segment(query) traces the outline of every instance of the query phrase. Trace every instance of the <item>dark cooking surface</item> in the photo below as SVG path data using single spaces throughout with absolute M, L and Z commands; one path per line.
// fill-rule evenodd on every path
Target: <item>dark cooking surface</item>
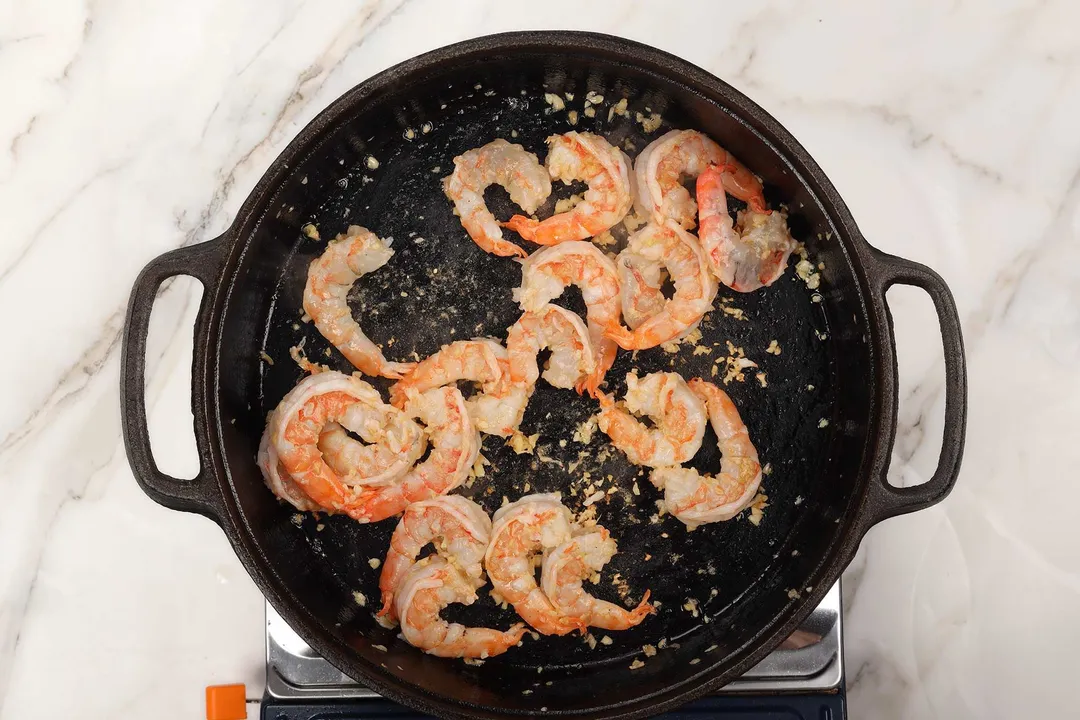
M 354 222 L 394 239 L 395 255 L 385 267 L 359 281 L 349 299 L 355 317 L 392 360 L 425 357 L 452 340 L 490 334 L 501 339 L 520 313 L 510 294 L 521 278 L 517 263 L 481 252 L 466 235 L 440 188 L 455 155 L 502 136 L 544 157 L 546 136 L 571 130 L 599 132 L 615 144 L 633 143 L 632 157 L 651 139 L 674 127 L 705 130 L 765 178 L 770 202 L 790 205 L 792 228 L 830 279 L 846 262 L 838 245 L 821 238 L 834 233 L 805 190 L 729 117 L 703 119 L 701 108 L 638 83 L 627 69 L 618 81 L 601 65 L 536 74 L 534 62 L 523 56 L 494 75 L 481 65 L 458 74 L 456 81 L 411 88 L 407 100 L 369 107 L 300 164 L 254 235 L 240 279 L 248 289 L 241 308 L 231 302 L 224 335 L 236 339 L 222 348 L 223 430 L 244 448 L 231 466 L 245 520 L 264 543 L 264 555 L 297 559 L 275 565 L 285 583 L 313 614 L 353 646 L 371 654 L 369 642 L 389 648 L 380 658 L 391 672 L 424 674 L 427 688 L 462 698 L 461 674 L 478 684 L 464 698 L 539 706 L 570 707 L 590 703 L 599 688 L 619 686 L 635 657 L 647 661 L 633 681 L 660 689 L 724 659 L 807 588 L 790 586 L 790 577 L 810 578 L 835 533 L 860 453 L 838 453 L 838 427 L 858 446 L 866 416 L 868 384 L 849 385 L 839 397 L 837 353 L 863 378 L 868 353 L 861 329 L 848 323 L 847 337 L 830 337 L 829 315 L 854 312 L 826 279 L 818 301 L 792 268 L 772 287 L 744 295 L 722 289 L 719 298 L 746 313 L 744 321 L 715 309 L 701 325 L 703 339 L 672 354 L 661 349 L 621 354 L 608 376 L 608 387 L 622 395 L 626 370 L 667 370 L 721 380 L 728 340 L 761 366 L 725 386 L 738 406 L 762 458 L 773 470 L 761 484 L 770 504 L 757 528 L 743 517 L 690 532 L 668 515 L 654 523 L 660 493 L 596 430 L 588 445 L 573 441 L 574 429 L 597 410 L 596 402 L 539 382 L 522 425 L 523 434 L 541 434 L 534 454 L 516 454 L 499 438 L 485 436 L 483 454 L 492 462 L 485 476 L 463 490 L 490 511 L 528 492 L 561 491 L 572 510 L 583 509 L 582 472 L 596 479 L 611 475 L 618 491 L 597 505 L 597 520 L 612 531 L 620 549 L 594 593 L 619 601 L 612 579 L 618 572 L 634 602 L 649 588 L 661 611 L 634 630 L 609 634 L 614 643 L 590 648 L 580 637 L 542 638 L 478 667 L 424 657 L 372 621 L 379 573 L 367 561 L 384 556 L 395 519 L 364 527 L 347 518 L 300 515 L 271 498 L 251 461 L 266 414 L 303 375 L 288 353 L 304 337 L 307 357 L 347 372 L 352 369 L 300 315 L 306 267 L 332 237 Z M 451 619 L 506 628 L 516 615 L 497 608 L 484 592 L 476 606 L 448 610 Z M 572 127 L 565 112 L 551 112 L 543 92 L 573 93 L 579 123 Z M 711 429 L 694 464 L 704 471 L 717 472 L 719 459 Z M 662 113 L 663 125 L 647 136 L 634 114 Z M 506 220 L 512 208 L 502 191 L 488 191 L 497 216 Z M 605 96 L 594 119 L 582 113 L 589 88 Z M 664 640 L 682 645 L 646 658 L 640 648 Z M 608 109 L 621 97 L 629 97 L 629 115 L 608 119 Z M 576 190 L 559 184 L 540 217 L 550 213 L 554 200 Z M 589 683 L 568 682 L 584 665 L 592 667 Z M 580 310 L 580 297 L 572 290 L 559 302 Z M 309 240 L 300 229 L 311 222 L 324 241 Z M 779 356 L 764 352 L 773 339 L 783 349 Z M 368 608 L 354 603 L 355 590 L 367 596 Z M 246 322 L 263 329 L 264 337 L 251 337 Z M 847 404 L 854 407 L 841 424 L 836 413 Z M 274 363 L 258 362 L 261 351 Z M 683 608 L 692 599 L 700 610 Z

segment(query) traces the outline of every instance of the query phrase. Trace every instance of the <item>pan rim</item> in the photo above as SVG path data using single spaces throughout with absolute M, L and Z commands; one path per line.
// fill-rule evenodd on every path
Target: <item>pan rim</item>
M 231 244 L 214 292 L 213 309 L 205 340 L 212 353 L 200 378 L 206 401 L 206 422 L 213 425 L 212 459 L 223 501 L 218 520 L 245 567 L 274 608 L 291 621 L 313 649 L 347 674 L 357 676 L 386 698 L 446 717 L 508 717 L 528 713 L 465 703 L 429 692 L 419 685 L 402 680 L 359 655 L 340 638 L 327 631 L 285 585 L 271 563 L 264 561 L 238 507 L 230 469 L 225 461 L 219 365 L 222 321 L 250 238 L 266 216 L 277 191 L 303 158 L 313 151 L 368 98 L 393 89 L 393 84 L 447 62 L 463 62 L 478 54 L 496 51 L 572 52 L 587 57 L 613 58 L 697 93 L 747 127 L 778 156 L 817 201 L 822 212 L 837 231 L 838 240 L 853 272 L 863 319 L 872 332 L 867 344 L 872 390 L 860 472 L 844 513 L 843 526 L 809 575 L 820 578 L 811 591 L 795 601 L 728 657 L 738 659 L 723 670 L 708 668 L 652 694 L 582 710 L 560 711 L 562 715 L 622 718 L 641 717 L 663 712 L 714 691 L 754 666 L 805 620 L 843 571 L 870 525 L 864 518 L 872 475 L 883 471 L 892 431 L 883 431 L 895 417 L 895 356 L 887 330 L 887 312 L 870 288 L 866 270 L 872 251 L 833 185 L 797 140 L 761 107 L 722 80 L 687 61 L 653 47 L 612 35 L 575 31 L 520 31 L 483 36 L 439 48 L 388 68 L 350 89 L 312 119 L 276 158 L 247 197 L 223 240 Z

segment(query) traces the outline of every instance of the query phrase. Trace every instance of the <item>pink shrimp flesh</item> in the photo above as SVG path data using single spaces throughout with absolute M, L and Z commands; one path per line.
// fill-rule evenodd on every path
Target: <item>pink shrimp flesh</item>
M 444 192 L 454 204 L 463 226 L 477 245 L 487 252 L 501 256 L 526 256 L 526 251 L 504 238 L 498 222 L 487 207 L 483 197 L 485 188 L 498 183 L 508 191 L 512 200 L 528 213 L 533 213 L 550 194 L 551 186 L 548 174 L 534 154 L 528 152 L 522 147 L 497 138 L 483 147 L 468 151 L 454 159 L 455 171 L 443 181 Z
M 583 201 L 571 209 L 541 221 L 520 215 L 513 216 L 504 226 L 516 231 L 525 239 L 543 245 L 554 245 L 562 242 L 584 240 L 599 234 L 615 225 L 626 215 L 632 204 L 632 192 L 629 168 L 630 162 L 623 153 L 597 134 L 572 132 L 548 138 L 549 150 L 546 163 L 551 178 L 568 183 L 578 179 L 589 184 Z
M 730 165 L 733 169 L 722 178 L 728 192 L 761 213 L 766 211 L 761 183 L 750 171 L 714 141 L 702 133 L 692 130 L 672 130 L 649 144 L 639 155 L 634 164 L 636 183 L 635 207 L 639 216 L 661 222 L 669 218 L 688 230 L 695 227 L 696 203 L 681 183 L 685 177 L 698 177 L 709 164 Z
M 749 292 L 771 284 L 783 274 L 795 243 L 787 227 L 785 214 L 780 212 L 760 211 L 751 207 L 739 213 L 737 223 L 733 223 L 727 207 L 725 178 L 732 172 L 732 165 L 711 165 L 698 176 L 696 189 L 700 223 L 699 238 L 712 272 L 727 286 L 739 292 Z
M 650 594 L 647 590 L 635 609 L 628 610 L 613 603 L 596 598 L 584 590 L 583 581 L 596 576 L 617 552 L 616 544 L 606 529 L 597 525 L 592 531 L 574 537 L 555 548 L 543 561 L 541 587 L 556 609 L 565 616 L 575 618 L 583 624 L 609 630 L 626 630 L 639 624 L 655 610 L 647 601 Z
M 505 631 L 479 627 L 469 627 L 456 623 L 450 623 L 440 617 L 441 610 L 452 603 L 471 604 L 476 600 L 476 584 L 442 557 L 429 557 L 411 567 L 402 580 L 396 599 L 395 608 L 401 620 L 401 634 L 406 641 L 427 653 L 441 657 L 468 658 L 485 658 L 502 654 L 519 643 L 526 630 L 520 622 Z
M 303 299 L 304 311 L 311 317 L 320 333 L 365 375 L 398 378 L 409 372 L 412 364 L 386 361 L 381 349 L 366 336 L 354 318 L 346 300 L 351 286 L 361 277 L 384 266 L 394 253 L 390 248 L 391 239 L 383 240 L 365 228 L 351 225 L 347 232 L 329 243 L 324 253 L 310 264 Z
M 580 288 L 587 309 L 586 318 L 596 360 L 596 368 L 590 377 L 579 383 L 579 391 L 583 389 L 595 395 L 608 369 L 614 361 L 617 351 L 617 343 L 603 336 L 605 329 L 618 325 L 620 310 L 620 290 L 617 272 L 613 261 L 590 242 L 572 241 L 539 250 L 522 261 L 522 284 L 514 293 L 514 297 L 525 311 L 536 311 L 562 293 L 566 287 L 572 284 Z
M 491 520 L 481 507 L 473 501 L 458 495 L 447 495 L 411 504 L 405 511 L 390 540 L 390 547 L 382 567 L 380 582 L 383 606 L 379 614 L 394 622 L 397 618 L 394 608 L 394 595 L 404 576 L 413 565 L 423 548 L 430 543 L 434 543 L 438 552 L 472 581 L 479 581 L 483 574 L 482 561 L 490 539 Z
M 720 474 L 716 475 L 701 475 L 693 468 L 675 467 L 656 468 L 649 477 L 652 483 L 665 491 L 665 504 L 669 512 L 692 529 L 702 524 L 727 520 L 735 516 L 749 504 L 755 496 L 761 480 L 761 468 L 756 450 L 734 404 L 724 391 L 712 383 L 696 378 L 687 384 L 707 404 L 710 423 L 718 438 L 719 448 L 722 454 Z

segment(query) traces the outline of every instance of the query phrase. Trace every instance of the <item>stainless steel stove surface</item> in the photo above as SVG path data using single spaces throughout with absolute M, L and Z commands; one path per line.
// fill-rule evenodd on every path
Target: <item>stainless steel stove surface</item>
M 838 692 L 843 682 L 842 619 L 840 585 L 838 581 L 797 632 L 776 650 L 740 678 L 721 689 L 718 694 L 757 694 L 761 695 L 796 693 L 809 694 Z M 280 617 L 268 604 L 266 608 L 267 624 L 266 695 L 272 700 L 315 702 L 378 697 L 376 693 L 342 673 L 315 653 Z

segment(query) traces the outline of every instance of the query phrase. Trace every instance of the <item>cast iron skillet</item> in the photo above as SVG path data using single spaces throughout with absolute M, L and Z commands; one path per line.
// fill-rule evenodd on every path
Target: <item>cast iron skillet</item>
M 965 428 L 965 370 L 958 316 L 942 278 L 924 266 L 877 251 L 867 244 L 830 182 L 794 138 L 756 104 L 705 71 L 666 53 L 618 38 L 586 33 L 530 32 L 490 36 L 443 48 L 395 66 L 352 89 L 307 126 L 264 175 L 224 236 L 164 254 L 149 264 L 135 282 L 124 335 L 122 391 L 125 439 L 132 470 L 146 493 L 166 507 L 205 514 L 221 526 L 261 591 L 296 631 L 333 664 L 392 699 L 437 715 L 499 717 L 546 711 L 591 718 L 651 715 L 716 689 L 754 665 L 799 625 L 841 573 L 867 529 L 883 519 L 936 504 L 948 494 L 958 474 Z M 539 384 L 522 428 L 541 437 L 536 453 L 516 455 L 497 438 L 484 439 L 489 474 L 464 490 L 490 510 L 527 492 L 562 490 L 571 508 L 582 509 L 584 472 L 620 488 L 598 505 L 598 520 L 612 531 L 621 549 L 594 592 L 632 604 L 649 588 L 661 611 L 641 625 L 592 648 L 580 637 L 543 638 L 477 667 L 425 656 L 373 622 L 378 572 L 367 561 L 384 556 L 394 521 L 362 526 L 344 517 L 300 516 L 267 492 L 253 459 L 266 414 L 302 376 L 287 351 L 304 337 L 307 356 L 342 370 L 352 370 L 299 315 L 306 266 L 324 248 L 300 229 L 312 222 L 325 240 L 357 222 L 394 239 L 397 253 L 386 267 L 357 284 L 351 299 L 355 316 L 393 360 L 427 355 L 454 338 L 504 334 L 520 313 L 509 293 L 521 277 L 513 261 L 484 254 L 467 238 L 439 186 L 455 155 L 498 137 L 510 137 L 542 156 L 548 134 L 589 129 L 636 151 L 669 127 L 700 129 L 719 141 L 764 179 L 769 202 L 789 208 L 791 228 L 821 268 L 821 286 L 815 293 L 791 270 L 770 288 L 744 295 L 721 291 L 748 319 L 715 310 L 702 325 L 701 351 L 622 353 L 608 377 L 610 389 L 621 394 L 627 369 L 667 369 L 708 377 L 730 342 L 760 364 L 767 387 L 751 372 L 727 385 L 770 472 L 761 486 L 769 505 L 759 526 L 742 517 L 689 532 L 671 517 L 655 517 L 658 491 L 597 433 L 587 444 L 572 439 L 574 428 L 597 410 L 593 401 Z M 921 287 L 934 301 L 941 327 L 947 379 L 944 439 L 937 471 L 925 485 L 896 489 L 885 480 L 896 424 L 896 366 L 886 290 L 896 282 Z M 192 402 L 202 470 L 189 482 L 160 472 L 150 452 L 144 398 L 145 338 L 156 289 L 167 277 L 193 275 L 206 286 L 195 329 Z M 448 610 L 454 619 L 506 628 L 515 618 L 485 596 L 474 607 Z M 577 126 L 566 110 L 549 112 L 543 93 L 572 94 Z M 695 463 L 711 472 L 719 463 L 711 430 Z M 491 191 L 489 201 L 503 219 L 513 211 L 504 193 Z M 583 113 L 587 90 L 605 97 L 594 118 Z M 663 124 L 646 135 L 638 114 L 662 116 Z M 612 103 L 626 97 L 630 116 L 608 115 Z M 641 653 L 645 644 L 667 645 L 653 657 Z M 580 296 L 569 293 L 560 301 L 580 310 Z M 778 357 L 763 351 L 774 338 L 783 350 Z M 369 598 L 367 608 L 356 604 L 355 591 Z

